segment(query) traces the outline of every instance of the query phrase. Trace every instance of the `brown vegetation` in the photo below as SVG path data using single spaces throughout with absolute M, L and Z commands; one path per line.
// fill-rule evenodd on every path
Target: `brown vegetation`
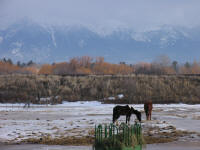
M 81 137 L 67 137 L 53 138 L 50 136 L 45 136 L 41 138 L 32 138 L 23 140 L 19 143 L 24 143 L 39 144 L 56 145 L 77 145 L 75 146 L 84 145 L 89 145 L 93 144 L 94 140 L 94 137 L 89 136 Z
M 135 64 L 126 64 L 125 62 L 121 62 L 118 64 L 114 64 L 107 62 L 105 62 L 103 57 L 98 57 L 95 59 L 91 57 L 87 56 L 77 57 L 73 58 L 67 62 L 53 63 L 51 66 L 50 64 L 38 65 L 31 61 L 27 63 L 23 63 L 17 62 L 17 64 L 13 64 L 11 59 L 4 59 L 0 61 L 0 74 L 12 74 L 16 73 L 29 74 L 33 74 L 56 75 L 119 75 L 142 74 L 166 75 L 175 74 L 184 74 L 182 75 L 191 74 L 200 74 L 200 63 L 195 61 L 192 63 L 187 62 L 184 64 L 180 64 L 176 61 L 171 62 L 169 58 L 165 56 L 160 56 L 155 59 L 152 63 L 143 62 Z
M 171 76 L 163 75 L 158 76 L 156 75 L 108 75 L 72 76 L 43 75 L 22 75 L 15 74 L 11 75 L 0 75 L 0 102 L 26 102 L 28 101 L 34 103 L 46 103 L 47 101 L 53 104 L 56 103 L 60 103 L 64 100 L 69 100 L 73 101 L 80 100 L 102 100 L 110 96 L 115 96 L 119 94 L 124 94 L 124 98 L 120 100 L 109 100 L 111 101 L 104 100 L 104 102 L 117 103 L 144 103 L 144 101 L 151 99 L 153 103 L 200 103 L 200 96 L 199 92 L 200 88 L 200 76 L 194 76 L 172 75 Z M 43 98 L 48 98 L 45 102 Z
M 36 73 L 36 69 L 33 67 L 26 67 L 22 68 L 16 65 L 1 61 L 0 62 L 0 74 L 13 74 L 18 73 L 25 74 Z
M 145 133 L 144 138 L 146 142 L 146 144 L 162 143 L 166 143 L 176 141 L 183 137 L 188 138 L 192 135 L 194 134 L 198 135 L 198 133 L 186 131 L 179 130 L 173 129 L 173 131 L 171 132 L 164 132 L 158 131 L 157 133 L 153 134 Z
M 176 61 L 171 62 L 167 56 L 159 56 L 156 60 L 151 63 L 145 63 L 145 62 L 132 65 L 129 65 L 124 62 L 116 64 L 105 62 L 103 57 L 97 57 L 96 59 L 87 56 L 86 56 L 72 58 L 69 62 L 53 63 L 52 65 L 46 64 L 40 66 L 31 61 L 24 63 L 17 62 L 17 64 L 13 64 L 11 59 L 4 59 L 0 61 L 0 102 L 20 102 L 45 103 L 60 103 L 64 100 L 100 100 L 105 103 L 142 103 L 148 99 L 152 99 L 153 103 L 200 103 L 200 95 L 199 93 L 200 87 L 199 83 L 200 79 L 199 75 L 200 71 L 200 63 L 196 62 L 179 65 Z M 104 99 L 110 96 L 116 96 L 119 94 L 123 94 L 125 95 L 124 99 L 110 100 Z
M 65 137 L 53 138 L 53 137 L 49 135 L 50 136 L 45 136 L 41 138 L 31 138 L 22 140 L 20 143 L 38 144 L 57 145 L 77 145 L 75 146 L 82 145 L 90 145 L 94 144 L 94 136 L 90 136 L 74 137 Z M 194 132 L 182 131 L 178 130 L 174 130 L 171 134 L 171 132 L 167 133 L 169 132 L 162 133 L 164 132 L 159 132 L 153 135 L 151 133 L 150 135 L 145 133 L 143 137 L 142 136 L 143 143 L 148 144 L 162 143 L 166 143 L 176 141 L 180 138 L 185 137 L 190 137 L 190 135 L 194 134 L 198 134 Z

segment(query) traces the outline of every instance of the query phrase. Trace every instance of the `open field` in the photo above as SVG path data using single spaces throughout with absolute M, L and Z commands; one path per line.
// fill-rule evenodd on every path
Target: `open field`
M 93 101 L 89 102 L 64 102 L 63 104 L 53 105 L 33 105 L 29 108 L 23 108 L 24 104 L 0 104 L 0 141 L 7 144 L 22 143 L 52 144 L 55 145 L 91 145 L 94 137 L 94 128 L 95 124 L 103 123 L 109 124 L 112 120 L 112 108 L 116 105 L 112 104 L 101 104 L 100 102 Z M 145 121 L 145 116 L 143 112 L 142 119 L 144 120 L 142 121 L 143 131 L 147 144 L 171 142 L 176 141 L 187 141 L 196 142 L 200 140 L 200 105 L 174 104 L 164 105 L 156 104 L 155 103 L 153 111 L 152 121 Z M 143 105 L 131 105 L 136 109 L 143 111 Z M 119 120 L 120 123 L 125 120 L 125 117 L 121 116 Z M 134 123 L 135 116 L 131 116 L 131 124 Z

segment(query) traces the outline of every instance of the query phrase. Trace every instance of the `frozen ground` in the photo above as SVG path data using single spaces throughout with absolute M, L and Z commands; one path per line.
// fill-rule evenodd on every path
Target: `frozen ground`
M 51 135 L 53 137 L 67 137 L 72 136 L 79 137 L 87 135 L 91 133 L 94 128 L 95 124 L 104 123 L 111 123 L 112 119 L 112 110 L 115 105 L 113 104 L 102 104 L 98 102 L 92 101 L 94 102 L 66 102 L 62 104 L 56 105 L 33 105 L 29 108 L 23 108 L 24 104 L 0 104 L 0 141 L 3 142 L 12 143 L 19 142 L 24 139 L 32 138 L 39 138 L 45 136 Z M 149 128 L 159 128 L 161 132 L 172 132 L 173 127 L 179 130 L 193 131 L 199 133 L 200 133 L 200 105 L 173 104 L 168 105 L 154 105 L 152 116 L 153 120 L 152 121 L 143 121 L 143 126 L 144 132 Z M 143 111 L 143 105 L 132 105 L 134 108 L 143 112 Z M 191 135 L 190 141 L 199 141 L 199 136 Z M 135 123 L 134 122 L 135 116 L 131 116 L 131 124 Z M 119 121 L 120 122 L 124 121 L 126 117 L 121 117 Z M 145 120 L 144 112 L 143 114 L 143 120 Z

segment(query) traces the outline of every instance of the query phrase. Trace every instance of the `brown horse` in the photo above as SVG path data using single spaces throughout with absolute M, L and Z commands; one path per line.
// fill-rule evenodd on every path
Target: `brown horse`
M 129 105 L 123 106 L 118 106 L 120 105 L 116 106 L 113 108 L 113 124 L 121 115 L 125 115 L 126 117 L 126 123 L 130 121 L 130 118 L 132 114 L 135 114 L 138 120 L 141 122 L 141 112 L 140 112 L 136 110 L 132 107 L 127 106 Z
M 146 120 L 151 120 L 152 109 L 153 109 L 152 101 L 148 101 L 144 103 L 144 108 L 146 115 Z

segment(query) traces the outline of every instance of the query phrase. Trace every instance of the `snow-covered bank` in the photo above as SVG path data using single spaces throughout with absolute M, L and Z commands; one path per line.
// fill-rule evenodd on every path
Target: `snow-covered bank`
M 96 101 L 82 101 L 78 102 L 64 102 L 63 104 L 53 105 L 30 105 L 30 108 L 24 108 L 24 104 L 0 104 L 0 140 L 3 142 L 15 142 L 30 138 L 38 138 L 51 135 L 53 137 L 64 137 L 73 136 L 78 137 L 85 136 L 89 134 L 91 135 L 95 124 L 104 123 L 108 124 L 112 122 L 112 110 L 115 104 L 102 104 Z M 144 112 L 142 116 L 143 121 L 142 123 L 145 133 L 145 128 L 158 128 L 166 132 L 171 132 L 171 126 L 174 126 L 175 128 L 190 131 L 200 132 L 200 127 L 198 126 L 200 123 L 200 105 L 174 104 L 155 104 L 153 110 L 152 116 L 153 120 L 148 122 L 144 121 L 145 117 Z M 143 105 L 130 105 L 143 112 Z M 125 116 L 121 116 L 119 120 L 120 123 L 125 120 Z M 134 123 L 135 116 L 133 115 L 131 118 L 131 123 Z

